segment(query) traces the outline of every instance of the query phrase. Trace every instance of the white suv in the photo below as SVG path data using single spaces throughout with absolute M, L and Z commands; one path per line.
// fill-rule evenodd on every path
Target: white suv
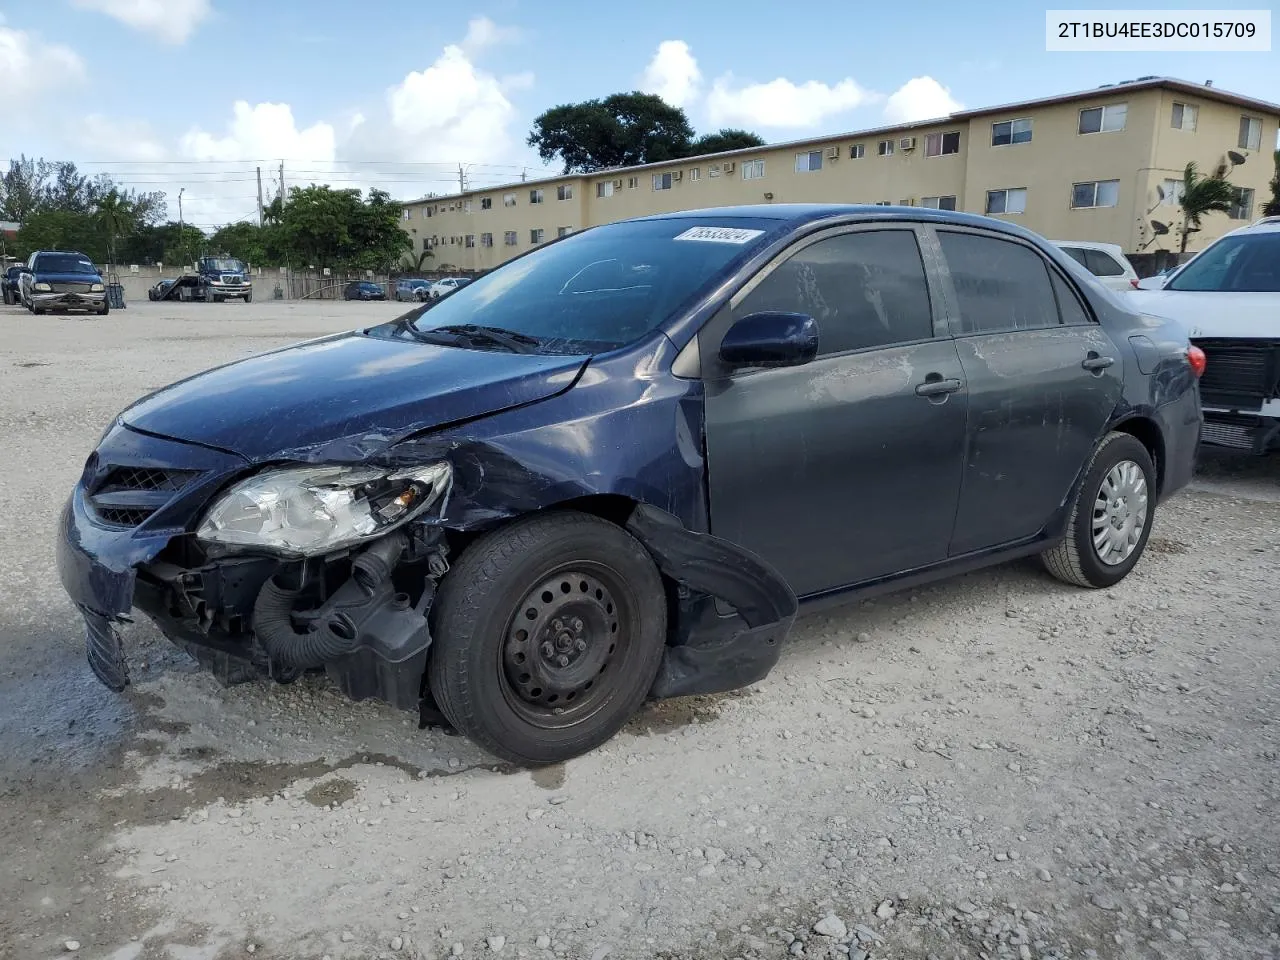
M 1118 244 L 1082 241 L 1053 241 L 1057 246 L 1087 269 L 1105 286 L 1118 291 L 1127 291 L 1138 287 L 1138 275 Z
M 1199 384 L 1205 420 L 1203 438 L 1206 443 L 1251 450 L 1260 454 L 1280 447 L 1280 217 L 1269 217 L 1223 235 L 1170 275 L 1161 289 L 1134 291 L 1132 305 L 1143 312 L 1172 319 L 1183 324 L 1192 342 L 1206 353 L 1206 367 Z

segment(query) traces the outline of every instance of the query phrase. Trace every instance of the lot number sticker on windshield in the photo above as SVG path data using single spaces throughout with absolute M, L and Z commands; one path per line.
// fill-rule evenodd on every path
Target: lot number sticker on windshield
M 764 231 L 755 229 L 735 228 L 701 226 L 691 228 L 673 238 L 678 240 L 743 244 L 761 235 Z

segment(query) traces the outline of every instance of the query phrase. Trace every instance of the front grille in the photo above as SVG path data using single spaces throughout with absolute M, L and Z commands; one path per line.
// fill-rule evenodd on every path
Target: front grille
M 243 282 L 241 277 L 232 275 L 225 275 L 221 278 L 223 283 L 229 285 L 239 285 Z
M 195 471 L 167 470 L 151 467 L 120 466 L 108 469 L 102 482 L 93 489 L 87 500 L 89 506 L 98 519 L 105 524 L 125 528 L 137 527 L 164 506 L 196 476 Z
M 54 282 L 50 284 L 53 293 L 65 294 L 70 293 L 88 293 L 92 283 L 86 282 Z
M 1194 342 L 1206 353 L 1206 368 L 1200 380 L 1200 391 L 1203 403 L 1208 406 L 1232 409 L 1259 409 L 1264 401 L 1277 396 L 1277 380 L 1280 375 L 1280 345 L 1266 341 L 1255 343 L 1235 341 L 1198 340 Z

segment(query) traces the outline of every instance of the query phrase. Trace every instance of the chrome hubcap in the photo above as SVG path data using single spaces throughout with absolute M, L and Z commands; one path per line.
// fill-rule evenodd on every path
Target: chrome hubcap
M 1095 499 L 1092 521 L 1092 539 L 1096 555 L 1103 563 L 1114 566 L 1124 562 L 1132 555 L 1143 535 L 1148 520 L 1148 490 L 1144 472 L 1136 462 L 1126 460 L 1115 465 L 1105 476 Z

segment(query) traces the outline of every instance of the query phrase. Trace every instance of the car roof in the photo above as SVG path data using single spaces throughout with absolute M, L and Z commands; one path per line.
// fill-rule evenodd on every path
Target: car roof
M 622 223 L 662 220 L 725 219 L 768 219 L 790 224 L 797 227 L 827 220 L 857 219 L 874 221 L 933 222 L 976 227 L 1043 242 L 1039 235 L 1018 225 L 982 215 L 917 206 L 884 206 L 868 204 L 834 204 L 769 203 L 676 211 L 635 218 Z

